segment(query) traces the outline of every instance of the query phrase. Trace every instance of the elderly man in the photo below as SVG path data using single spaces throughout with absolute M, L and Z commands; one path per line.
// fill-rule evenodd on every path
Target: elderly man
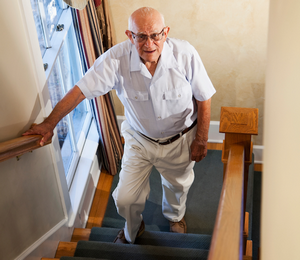
M 193 167 L 195 162 L 202 160 L 207 154 L 207 143 L 210 118 L 210 110 L 211 98 L 215 91 L 197 52 L 188 42 L 175 39 L 167 38 L 170 28 L 165 26 L 163 16 L 155 9 L 145 7 L 137 10 L 130 16 L 128 28 L 125 33 L 130 39 L 115 46 L 99 57 L 89 71 L 57 105 L 49 117 L 41 124 L 28 131 L 26 134 L 38 133 L 44 136 L 43 143 L 53 135 L 53 129 L 60 119 L 72 110 L 85 98 L 91 99 L 115 89 L 125 108 L 126 121 L 123 122 L 121 131 L 125 141 L 124 153 L 118 186 L 112 194 L 119 214 L 126 220 L 124 229 L 120 231 L 114 242 L 119 243 L 134 243 L 135 239 L 143 233 L 145 226 L 142 215 L 150 191 L 149 178 L 153 165 L 160 172 L 163 191 L 162 207 L 163 215 L 170 221 L 170 232 L 186 233 L 186 223 L 184 219 L 186 208 L 187 193 L 194 179 Z

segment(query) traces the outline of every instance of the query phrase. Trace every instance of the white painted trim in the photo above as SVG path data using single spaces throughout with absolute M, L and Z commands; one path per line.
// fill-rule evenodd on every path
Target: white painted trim
M 210 125 L 209 129 L 208 140 L 209 143 L 223 143 L 224 137 L 225 139 L 225 134 L 223 133 L 219 133 L 219 128 L 220 122 L 218 121 L 210 121 Z
M 27 256 L 40 245 L 45 241 L 52 235 L 56 232 L 67 223 L 67 219 L 63 219 L 63 220 L 59 222 L 59 223 L 46 233 L 39 239 L 24 251 L 16 258 L 14 259 L 17 260 L 22 260 Z
M 219 133 L 219 128 L 220 122 L 218 121 L 211 121 L 210 124 L 208 139 L 208 142 L 213 143 L 223 143 L 224 137 L 225 139 L 225 134 L 223 133 Z M 253 145 L 253 151 L 254 155 L 255 163 L 261 164 L 263 163 L 263 159 L 262 156 L 264 147 L 261 145 Z M 120 129 L 122 128 L 120 127 L 123 121 L 127 119 L 126 118 L 125 116 L 119 116 L 118 114 L 117 119 L 117 120 L 119 128 Z
M 73 226 L 77 215 L 80 209 L 80 205 L 82 204 L 82 200 L 86 192 L 86 190 L 94 157 L 96 153 L 99 142 L 99 137 L 97 129 L 93 119 L 89 133 L 78 164 L 69 192 L 73 211 L 71 217 L 70 215 L 68 226 L 71 227 Z
M 263 164 L 263 154 L 264 146 L 260 145 L 253 145 L 253 151 L 254 155 L 255 159 L 254 157 L 255 161 L 254 162 L 258 164 Z

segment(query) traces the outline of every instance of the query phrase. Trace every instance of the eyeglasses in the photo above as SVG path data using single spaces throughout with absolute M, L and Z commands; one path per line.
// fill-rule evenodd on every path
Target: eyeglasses
M 152 41 L 160 41 L 164 35 L 164 29 L 167 27 L 164 27 L 160 33 L 154 33 L 149 36 L 144 34 L 136 34 L 131 31 L 131 33 L 134 39 L 138 42 L 144 42 L 148 40 L 148 36 Z

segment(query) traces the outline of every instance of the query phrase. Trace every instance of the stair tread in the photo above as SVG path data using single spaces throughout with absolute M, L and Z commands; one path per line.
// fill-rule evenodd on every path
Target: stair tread
M 77 257 L 73 256 L 73 257 L 68 256 L 64 256 L 59 259 L 60 260 L 110 260 L 108 259 L 98 258 L 82 257 Z
M 83 228 L 75 228 L 73 232 L 72 239 L 71 237 L 71 242 L 77 242 L 81 240 L 88 240 L 91 232 L 91 229 Z
M 191 248 L 182 248 L 159 246 L 146 245 L 128 244 L 116 244 L 107 242 L 91 241 L 79 241 L 77 245 L 76 251 L 74 256 L 79 257 L 92 257 L 96 258 L 100 256 L 103 259 L 142 260 L 150 260 L 154 259 L 157 260 L 161 259 L 168 260 L 181 260 L 185 259 L 196 260 L 206 260 L 208 255 L 208 250 Z
M 195 234 L 190 233 L 182 234 L 168 232 L 150 231 L 145 231 L 142 235 L 136 239 L 135 244 L 142 245 L 165 246 L 169 247 L 188 248 L 204 249 L 208 250 L 210 246 L 211 235 Z M 120 229 L 112 228 L 98 228 L 92 228 L 90 236 L 89 241 L 93 241 L 112 242 L 117 235 Z
M 57 249 L 56 253 L 55 258 L 59 258 L 63 256 L 74 256 L 75 251 L 77 246 L 77 243 L 75 242 L 64 242 L 60 241 L 58 246 Z

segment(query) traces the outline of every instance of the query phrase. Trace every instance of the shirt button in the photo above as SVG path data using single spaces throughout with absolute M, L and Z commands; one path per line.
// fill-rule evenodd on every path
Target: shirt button
M 161 132 L 161 134 L 164 134 L 164 132 Z
M 137 96 L 135 96 L 135 99 L 137 99 Z
M 180 93 L 178 96 L 179 97 L 181 97 Z
M 161 116 L 158 116 L 158 119 L 161 119 Z

